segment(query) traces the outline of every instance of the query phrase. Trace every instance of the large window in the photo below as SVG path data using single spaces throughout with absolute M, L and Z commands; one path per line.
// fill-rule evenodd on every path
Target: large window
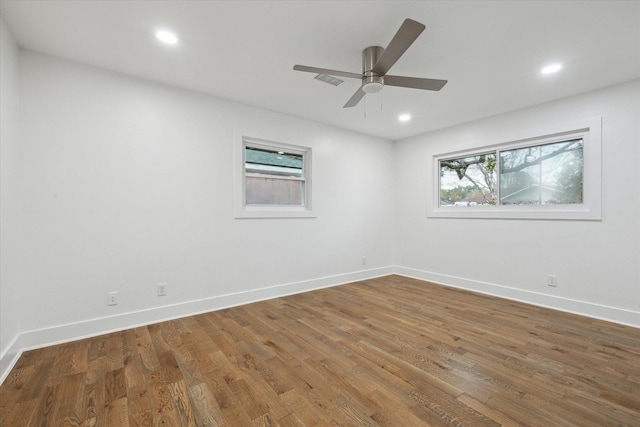
M 429 211 L 429 216 L 483 218 L 577 219 L 600 219 L 600 129 L 599 120 L 591 120 L 588 127 L 555 134 L 434 157 L 434 168 L 437 174 L 434 180 L 435 187 L 433 205 Z
M 311 148 L 298 146 L 242 136 L 238 143 L 236 161 L 235 216 L 240 218 L 255 217 L 312 217 L 311 204 L 311 187 L 310 180 L 311 158 Z

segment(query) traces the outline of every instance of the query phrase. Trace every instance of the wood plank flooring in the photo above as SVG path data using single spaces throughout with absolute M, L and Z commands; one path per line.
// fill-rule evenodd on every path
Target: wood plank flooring
M 24 353 L 0 389 L 0 426 L 11 426 L 408 426 L 640 426 L 640 330 L 396 276 L 390 276 L 160 323 Z

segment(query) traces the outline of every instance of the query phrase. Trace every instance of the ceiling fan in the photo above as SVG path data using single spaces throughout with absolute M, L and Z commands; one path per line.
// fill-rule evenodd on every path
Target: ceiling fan
M 362 85 L 347 102 L 343 108 L 355 107 L 367 93 L 379 93 L 385 85 L 435 91 L 439 91 L 448 81 L 442 80 L 410 77 L 386 75 L 390 69 L 424 30 L 425 26 L 419 22 L 406 18 L 403 23 L 385 50 L 379 46 L 369 46 L 362 51 L 363 69 L 362 74 L 300 65 L 294 65 L 293 69 L 299 71 L 351 78 L 361 79 Z

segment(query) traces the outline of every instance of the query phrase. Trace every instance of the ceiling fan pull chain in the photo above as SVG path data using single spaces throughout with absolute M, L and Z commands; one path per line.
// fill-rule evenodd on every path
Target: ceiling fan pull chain
M 366 121 L 366 109 L 367 111 L 366 105 L 367 103 L 366 98 L 367 98 L 365 95 L 364 99 L 363 108 L 364 106 L 363 112 L 364 118 Z

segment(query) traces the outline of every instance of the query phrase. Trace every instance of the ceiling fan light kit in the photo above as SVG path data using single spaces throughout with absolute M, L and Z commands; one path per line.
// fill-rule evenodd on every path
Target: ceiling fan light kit
M 381 92 L 384 86 L 384 81 L 383 77 L 377 76 L 373 76 L 365 77 L 363 80 L 362 90 L 366 93 L 377 93 Z
M 371 46 L 364 49 L 362 53 L 362 74 L 300 65 L 294 65 L 293 69 L 297 71 L 310 72 L 332 76 L 337 76 L 360 79 L 362 84 L 343 108 L 355 107 L 367 93 L 379 93 L 385 85 L 425 90 L 439 91 L 448 81 L 442 80 L 386 75 L 390 69 L 424 30 L 425 26 L 417 21 L 406 19 L 385 50 L 379 46 Z

